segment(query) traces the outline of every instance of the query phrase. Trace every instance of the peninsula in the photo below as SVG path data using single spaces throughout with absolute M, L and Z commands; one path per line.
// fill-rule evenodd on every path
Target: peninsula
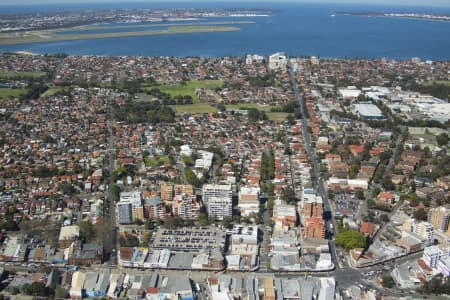
M 231 22 L 209 22 L 199 23 L 167 24 L 163 26 L 157 25 L 158 29 L 154 29 L 156 25 L 113 26 L 115 25 L 99 27 L 90 26 L 86 27 L 74 27 L 69 29 L 43 30 L 38 30 L 9 33 L 0 33 L 0 45 L 11 45 L 27 43 L 49 42 L 74 40 L 125 37 L 153 35 L 210 32 L 216 32 L 239 31 L 239 27 L 224 25 L 237 25 L 252 24 L 255 22 L 245 21 L 235 21 Z M 104 30 L 102 29 L 114 30 L 106 32 L 86 33 L 82 31 L 95 30 Z M 133 30 L 137 27 L 148 27 L 148 30 Z M 130 31 L 113 31 L 119 29 L 124 29 L 124 27 L 131 29 Z M 158 27 L 165 27 L 161 29 Z
M 424 13 L 390 13 L 370 12 L 336 12 L 333 16 L 339 16 L 339 15 L 343 16 L 347 15 L 348 16 L 373 17 L 386 17 L 397 18 L 418 19 L 422 20 L 445 21 L 450 21 L 450 15 L 422 14 Z

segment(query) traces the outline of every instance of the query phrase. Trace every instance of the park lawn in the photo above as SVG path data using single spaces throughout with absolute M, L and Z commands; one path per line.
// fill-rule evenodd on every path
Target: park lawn
M 63 89 L 60 87 L 51 87 L 40 96 L 42 97 L 47 97 L 55 95 L 57 93 Z
M 268 118 L 273 121 L 282 121 L 286 120 L 286 119 L 289 114 L 290 113 L 280 112 L 268 112 L 267 115 Z
M 229 110 L 236 110 L 249 109 L 253 108 L 263 111 L 269 112 L 271 109 L 277 107 L 275 106 L 266 105 L 262 105 L 255 103 L 250 103 L 246 104 L 245 103 L 241 104 L 229 104 L 224 106 Z
M 146 166 L 149 167 L 157 167 L 168 164 L 171 164 L 169 156 L 165 155 L 157 155 L 159 156 L 151 157 L 146 157 L 144 160 Z
M 0 78 L 13 78 L 17 77 L 34 78 L 40 78 L 46 76 L 46 73 L 44 72 L 23 72 L 7 71 L 4 71 L 0 72 Z
M 450 80 L 439 80 L 434 82 L 437 84 L 441 84 L 445 85 L 450 86 Z
M 175 85 L 163 84 L 155 86 L 150 86 L 145 88 L 145 90 L 150 90 L 153 88 L 157 88 L 164 92 L 169 94 L 173 97 L 181 95 L 182 96 L 191 96 L 194 103 L 198 103 L 199 99 L 196 93 L 195 94 L 195 89 L 201 88 L 208 89 L 214 89 L 222 86 L 223 85 L 222 81 L 218 80 L 202 80 L 200 81 L 189 81 L 185 83 L 187 84 L 181 85 Z
M 184 113 L 213 113 L 218 112 L 218 109 L 208 104 L 202 103 L 194 103 L 196 104 L 182 105 L 175 105 L 175 111 L 177 114 Z
M 4 99 L 12 97 L 14 98 L 19 97 L 22 95 L 24 95 L 28 92 L 27 91 L 26 89 L 18 89 L 4 88 L 0 88 L 0 98 Z

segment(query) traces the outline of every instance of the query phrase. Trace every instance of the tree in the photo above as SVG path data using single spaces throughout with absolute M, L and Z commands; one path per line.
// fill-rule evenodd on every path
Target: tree
M 348 169 L 348 175 L 350 179 L 355 179 L 360 169 L 360 164 L 358 163 L 354 163 L 356 164 L 351 164 Z
M 80 238 L 83 242 L 87 242 L 91 241 L 94 237 L 95 236 L 95 232 L 94 227 L 91 221 L 82 221 L 78 223 L 78 225 L 80 228 Z
M 367 240 L 365 236 L 357 231 L 353 230 L 349 230 L 341 232 L 340 232 L 336 237 L 335 241 L 336 245 L 341 246 L 348 250 L 358 248 L 365 248 L 367 243 Z
M 436 141 L 438 144 L 438 145 L 442 147 L 443 146 L 447 145 L 449 141 L 449 137 L 447 133 L 443 132 L 445 133 L 442 133 L 437 136 L 436 137 Z
M 150 240 L 152 236 L 152 233 L 150 232 L 145 232 L 143 236 L 142 242 L 142 246 L 144 247 L 148 247 Z
M 120 237 L 120 246 L 123 247 L 136 247 L 140 245 L 139 240 L 136 235 L 129 233 L 125 232 L 125 234 L 121 236 Z
M 288 203 L 292 203 L 296 201 L 295 192 L 291 187 L 286 187 L 282 189 L 281 194 L 281 198 L 287 202 Z
M 177 216 L 173 216 L 166 219 L 163 226 L 165 227 L 163 228 L 174 229 L 180 227 L 182 227 L 184 224 L 184 222 L 182 218 Z
M 365 196 L 364 198 L 364 192 L 362 191 L 357 191 L 355 194 L 356 197 L 360 200 L 364 200 Z
M 384 176 L 381 182 L 382 187 L 386 190 L 390 191 L 395 189 L 395 185 L 392 181 L 392 178 L 389 176 Z
M 381 214 L 379 218 L 381 222 L 385 223 L 389 222 L 389 216 L 385 214 Z
M 421 208 L 414 211 L 413 216 L 416 220 L 421 221 L 426 221 L 428 216 L 427 217 L 427 212 L 422 208 Z
M 232 220 L 230 217 L 226 216 L 224 216 L 222 220 L 222 226 L 226 228 L 229 228 L 231 224 Z
M 61 286 L 57 286 L 55 290 L 55 298 L 58 299 L 67 299 L 69 295 L 67 290 L 65 289 Z
M 40 296 L 45 297 L 43 296 L 48 296 L 50 293 L 49 289 L 45 287 L 45 284 L 41 282 L 34 282 L 30 284 L 25 284 L 22 288 L 22 292 L 25 294 L 35 296 Z
M 395 285 L 395 283 L 391 275 L 389 274 L 384 274 L 382 277 L 382 286 L 385 288 L 393 288 Z
M 191 169 L 187 167 L 184 168 L 184 173 L 185 177 L 189 184 L 193 185 L 194 187 L 199 188 L 202 186 L 202 183 Z
M 201 226 L 205 226 L 210 224 L 208 217 L 206 213 L 207 212 L 200 212 L 197 220 L 199 225 Z
M 146 220 L 145 224 L 145 228 L 148 230 L 153 230 L 154 228 L 153 220 L 150 218 Z
M 425 294 L 447 295 L 450 294 L 450 280 L 448 277 L 444 279 L 440 276 L 436 276 L 429 281 L 425 282 L 425 284 L 421 287 L 417 289 L 417 292 Z
M 58 191 L 59 191 L 66 195 L 71 195 L 77 192 L 75 188 L 71 183 L 67 182 L 62 182 L 58 187 Z

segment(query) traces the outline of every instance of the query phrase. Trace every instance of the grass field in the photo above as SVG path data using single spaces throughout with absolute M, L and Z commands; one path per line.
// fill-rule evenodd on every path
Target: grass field
M 170 160 L 169 156 L 165 155 L 166 156 L 158 155 L 160 156 L 150 157 L 146 157 L 144 160 L 144 162 L 146 166 L 157 167 L 162 166 L 160 165 L 170 164 Z
M 262 105 L 254 103 L 251 103 L 247 104 L 233 104 L 225 105 L 227 109 L 238 109 L 253 108 L 263 111 L 269 112 L 271 108 L 274 108 L 274 106 L 264 105 Z
M 175 108 L 175 112 L 179 114 L 180 113 L 211 113 L 218 112 L 218 109 L 209 105 L 210 104 L 200 103 L 194 103 L 196 104 L 186 105 L 176 105 Z
M 9 98 L 12 97 L 18 97 L 27 93 L 27 90 L 25 89 L 18 89 L 4 88 L 0 88 L 0 98 L 3 99 Z
M 286 119 L 289 114 L 290 113 L 278 112 L 268 112 L 267 115 L 270 120 L 277 121 L 282 121 L 286 120 Z
M 51 87 L 40 96 L 42 97 L 47 97 L 55 95 L 56 93 L 62 90 L 62 88 L 60 87 Z
M 213 89 L 219 87 L 221 87 L 223 83 L 219 80 L 204 80 L 202 81 L 189 81 L 184 85 L 168 85 L 164 84 L 157 86 L 151 86 L 143 89 L 148 90 L 153 88 L 157 88 L 164 92 L 169 94 L 173 97 L 181 95 L 182 96 L 192 96 L 194 104 L 199 102 L 199 99 L 194 90 L 200 88 L 209 89 Z
M 8 71 L 6 72 L 0 72 L 0 78 L 12 78 L 19 77 L 34 78 L 38 78 L 43 77 L 47 74 L 44 72 L 18 72 Z
M 240 31 L 239 27 L 209 25 L 201 26 L 183 26 L 172 26 L 167 29 L 161 30 L 128 31 L 124 32 L 123 31 L 102 33 L 92 33 L 56 34 L 54 30 L 27 31 L 16 34 L 6 33 L 0 34 L 0 45 L 10 45 L 45 42 L 67 41 L 72 40 L 95 39 L 107 38 L 128 37 L 154 35 L 175 34 L 190 33 L 217 32 Z
M 438 80 L 440 81 L 435 81 L 436 84 L 441 84 L 445 85 L 450 86 L 450 80 Z

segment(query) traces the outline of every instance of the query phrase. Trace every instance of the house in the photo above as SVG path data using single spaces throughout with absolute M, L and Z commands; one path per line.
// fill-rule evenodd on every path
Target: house
M 393 207 L 394 205 L 395 197 L 392 193 L 386 192 L 380 192 L 376 199 L 377 204 L 378 204 L 389 207 Z
M 376 232 L 377 229 L 375 224 L 371 222 L 362 222 L 359 230 L 360 232 L 361 233 L 367 237 L 373 237 L 373 236 Z
M 349 145 L 348 148 L 352 155 L 355 157 L 361 158 L 364 151 L 364 145 Z

